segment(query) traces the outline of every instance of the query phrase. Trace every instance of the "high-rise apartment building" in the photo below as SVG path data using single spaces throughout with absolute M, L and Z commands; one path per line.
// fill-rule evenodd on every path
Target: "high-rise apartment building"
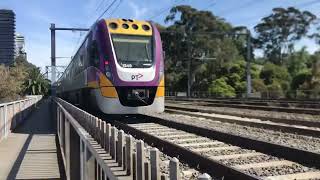
M 12 10 L 0 9 L 0 64 L 10 65 L 14 62 L 15 52 L 15 15 L 13 11 Z
M 15 55 L 16 57 L 20 55 L 24 56 L 26 55 L 25 48 L 25 41 L 24 36 L 20 35 L 21 34 L 16 34 L 15 37 Z

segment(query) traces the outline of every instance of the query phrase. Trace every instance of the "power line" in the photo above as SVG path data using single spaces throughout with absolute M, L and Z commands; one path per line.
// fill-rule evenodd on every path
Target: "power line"
M 150 20 L 155 18 L 156 17 L 157 17 L 170 9 L 174 6 L 175 6 L 180 2 L 177 2 L 169 6 L 164 8 L 157 13 L 156 13 L 148 19 L 150 19 Z M 185 0 L 181 0 L 183 1 Z
M 208 10 L 208 9 L 216 4 L 215 0 L 213 3 L 211 3 L 202 10 Z
M 96 10 L 94 11 L 98 11 L 103 3 L 105 2 L 105 0 L 101 0 L 97 7 L 96 6 Z
M 96 20 L 97 21 L 110 9 L 117 0 L 113 0 L 112 2 L 105 10 Z
M 251 0 L 247 2 L 243 4 L 242 4 L 239 6 L 234 6 L 228 9 L 223 10 L 217 13 L 218 14 L 221 16 L 222 15 L 230 12 L 232 13 L 236 12 L 236 10 L 242 9 L 257 3 L 260 3 L 264 0 Z
M 119 3 L 117 5 L 110 14 L 109 16 L 111 17 L 113 14 L 119 7 L 123 0 L 119 0 Z
M 82 32 L 79 32 L 79 36 L 77 40 L 76 45 L 72 53 L 72 55 L 75 55 L 76 52 L 78 47 L 79 47 L 80 40 L 83 35 Z

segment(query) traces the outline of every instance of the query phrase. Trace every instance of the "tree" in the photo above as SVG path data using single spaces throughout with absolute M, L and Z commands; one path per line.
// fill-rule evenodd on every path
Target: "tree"
M 265 85 L 271 85 L 270 88 L 274 90 L 278 89 L 278 85 L 280 84 L 281 88 L 285 91 L 289 90 L 290 76 L 286 68 L 282 66 L 280 66 L 270 63 L 266 63 L 261 71 L 260 76 L 261 79 L 263 79 Z
M 0 84 L 0 101 L 4 102 L 7 101 L 15 100 L 19 99 L 19 97 L 23 95 L 23 83 L 27 73 L 26 70 L 27 69 L 24 65 L 20 64 L 14 64 L 14 65 L 10 67 L 6 67 L 2 65 L 0 67 L 0 75 L 1 79 Z
M 311 82 L 312 96 L 315 98 L 319 98 L 320 96 L 320 59 L 316 59 L 313 64 L 312 69 L 312 77 Z
M 175 88 L 182 89 L 181 87 L 176 87 L 177 84 L 181 84 L 185 89 L 187 84 L 188 63 L 191 62 L 191 76 L 193 87 L 193 89 L 207 91 L 209 86 L 213 80 L 217 78 L 216 74 L 225 64 L 236 60 L 243 59 L 239 53 L 238 48 L 231 37 L 226 36 L 226 33 L 232 31 L 232 26 L 220 18 L 207 11 L 200 11 L 187 5 L 175 6 L 170 10 L 170 14 L 166 17 L 165 22 L 173 22 L 173 24 L 165 29 L 162 29 L 161 34 L 166 54 L 166 73 L 171 76 L 166 78 L 168 84 L 174 84 Z
M 288 58 L 288 70 L 291 76 L 293 77 L 300 73 L 300 72 L 308 70 L 307 69 L 307 63 L 310 58 L 310 56 L 308 52 L 306 51 L 306 47 L 303 47 L 300 51 L 292 53 Z
M 284 59 L 293 49 L 294 42 L 301 39 L 302 37 L 306 37 L 311 24 L 316 21 L 316 16 L 308 11 L 301 11 L 293 7 L 286 8 L 274 8 L 272 14 L 268 16 L 263 18 L 260 23 L 255 26 L 254 28 L 258 36 L 255 40 L 255 43 L 258 48 L 262 48 L 266 57 L 273 63 L 280 65 L 284 63 Z
M 235 97 L 236 93 L 235 94 L 235 89 L 231 86 L 227 84 L 226 80 L 224 78 L 220 78 L 213 81 L 212 82 L 209 88 L 210 95 L 211 94 L 212 94 L 217 97 Z
M 39 69 L 40 68 L 34 68 L 29 71 L 25 81 L 24 84 L 25 88 L 25 92 L 26 94 L 35 95 L 45 95 L 48 93 L 50 85 L 50 82 L 46 79 L 44 77 L 41 73 Z

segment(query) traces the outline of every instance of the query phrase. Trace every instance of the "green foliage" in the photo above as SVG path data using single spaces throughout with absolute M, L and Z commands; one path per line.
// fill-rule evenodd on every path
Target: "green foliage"
M 268 62 L 268 63 L 265 64 L 261 72 L 260 77 L 262 79 L 263 79 L 265 84 L 268 85 L 272 84 L 274 81 L 278 81 L 280 83 L 284 81 L 289 81 L 290 79 L 289 73 L 285 67 L 276 65 Z
M 303 71 L 305 72 L 300 72 L 300 73 L 293 77 L 291 84 L 291 89 L 294 90 L 299 90 L 303 84 L 309 83 L 311 81 L 312 75 L 310 71 Z
M 189 6 L 183 5 L 173 7 L 164 22 L 171 22 L 171 26 L 166 27 L 158 25 L 161 35 L 166 56 L 165 63 L 167 91 L 186 91 L 187 88 L 188 66 L 190 62 L 191 70 L 192 91 L 208 91 L 221 97 L 233 97 L 237 94 L 246 92 L 246 74 L 247 36 L 234 34 L 229 33 L 242 33 L 248 27 L 234 27 L 223 19 L 216 16 L 208 11 L 198 10 Z M 320 51 L 310 55 L 304 48 L 295 52 L 294 43 L 305 37 L 309 37 L 314 38 L 319 41 L 320 33 L 316 33 L 311 36 L 308 35 L 310 27 L 315 23 L 316 16 L 307 11 L 301 11 L 292 7 L 288 8 L 274 8 L 270 15 L 262 19 L 260 23 L 255 26 L 257 36 L 252 38 L 251 46 L 253 47 L 250 53 L 254 57 L 253 51 L 260 48 L 263 52 L 264 57 L 252 58 L 250 71 L 252 79 L 253 92 L 261 92 L 264 97 L 270 97 L 277 98 L 286 96 L 289 97 L 298 97 L 299 94 L 303 94 L 303 97 L 320 97 Z M 303 91 L 303 93 L 297 92 L 295 91 Z
M 273 81 L 271 85 L 270 83 L 267 87 L 268 93 L 268 97 L 271 98 L 279 98 L 284 97 L 284 94 L 281 83 L 275 80 L 276 81 Z
M 284 61 L 285 56 L 290 53 L 293 49 L 294 42 L 301 39 L 302 37 L 306 37 L 311 24 L 316 20 L 316 16 L 308 11 L 301 11 L 293 7 L 286 8 L 274 8 L 272 14 L 266 17 L 262 18 L 261 22 L 255 26 L 255 30 L 258 35 L 255 43 L 258 48 L 262 48 L 266 57 L 267 57 L 270 62 L 281 65 Z
M 38 68 L 34 68 L 29 71 L 24 83 L 25 90 L 24 88 L 24 90 L 25 94 L 36 95 L 45 95 L 48 93 L 50 85 L 50 82 L 46 79 L 44 77 Z
M 310 60 L 310 56 L 306 50 L 306 47 L 303 47 L 300 51 L 292 53 L 288 58 L 288 70 L 291 76 L 293 77 L 297 75 L 299 73 L 307 70 L 307 62 L 309 58 Z
M 20 67 L 13 67 L 9 69 L 9 68 L 2 65 L 0 65 L 0 74 L 1 78 L 0 83 L 0 102 L 3 102 L 18 99 L 21 93 L 22 87 L 22 83 L 21 79 L 25 78 L 24 77 L 24 73 L 22 72 Z
M 253 92 L 259 92 L 263 93 L 261 92 L 265 92 L 267 91 L 267 87 L 264 83 L 262 79 L 252 79 L 252 84 Z
M 168 89 L 175 90 L 181 90 L 186 88 L 187 80 L 187 70 L 188 64 L 191 60 L 191 68 L 193 89 L 207 91 L 210 84 L 217 76 L 217 74 L 223 66 L 227 63 L 243 59 L 238 50 L 238 45 L 235 44 L 233 39 L 225 36 L 204 32 L 227 32 L 231 31 L 232 27 L 229 23 L 207 11 L 200 11 L 189 6 L 177 6 L 171 9 L 170 13 L 166 18 L 166 22 L 173 22 L 173 24 L 166 28 L 160 27 L 160 30 L 164 49 L 166 56 L 166 61 L 165 65 L 166 73 L 172 77 L 166 78 L 166 83 L 171 85 Z M 185 85 L 179 86 L 176 85 L 184 84 Z
M 234 88 L 232 86 L 228 85 L 225 79 L 224 78 L 220 78 L 213 81 L 212 82 L 209 88 L 209 92 L 215 96 L 218 97 L 235 97 L 236 93 Z
M 29 94 L 44 94 L 48 92 L 49 85 L 48 80 L 45 79 L 38 68 L 32 64 L 27 62 L 23 56 L 18 56 L 12 66 L 6 67 L 0 64 L 0 74 L 1 78 L 0 83 L 0 102 L 4 102 L 9 101 L 16 100 L 25 95 Z M 41 82 L 40 85 L 37 83 L 37 88 L 30 88 L 35 90 L 31 93 L 31 91 L 27 91 L 27 82 L 31 82 L 31 83 L 35 82 Z

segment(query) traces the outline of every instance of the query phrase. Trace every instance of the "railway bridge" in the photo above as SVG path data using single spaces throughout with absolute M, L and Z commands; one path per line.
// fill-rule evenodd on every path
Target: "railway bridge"
M 144 141 L 135 139 L 117 128 L 58 98 L 43 98 L 40 96 L 31 96 L 26 99 L 8 103 L 0 104 L 0 179 L 103 179 L 147 179 L 180 179 L 179 162 L 176 158 L 172 158 L 169 163 L 169 173 L 166 174 L 161 171 L 160 165 L 166 162 L 161 162 L 158 149 L 154 148 L 146 150 Z M 209 175 L 205 174 L 198 179 L 209 179 Z
M 198 179 L 202 180 L 219 179 L 259 179 L 271 180 L 294 179 L 318 179 L 320 175 L 319 166 L 320 158 L 318 140 L 320 123 L 316 121 L 297 119 L 282 119 L 283 117 L 263 116 L 255 114 L 242 114 L 229 108 L 230 113 L 222 109 L 205 106 L 199 102 L 175 101 L 168 100 L 166 104 L 166 113 L 148 115 L 108 116 L 98 112 L 89 113 L 59 98 L 36 96 L 29 96 L 22 100 L 0 104 L 0 179 L 40 179 L 111 180 L 116 179 L 127 180 L 159 180 Z M 265 132 L 271 137 L 283 139 L 287 142 L 276 143 L 263 139 Z M 251 136 L 242 134 L 250 129 L 253 133 L 257 130 L 262 133 Z M 239 131 L 239 135 L 223 131 L 228 128 Z M 315 114 L 318 109 L 310 109 L 300 109 Z M 231 113 L 241 116 L 249 116 L 250 120 L 235 116 Z M 295 116 L 309 116 L 306 114 L 295 114 Z M 253 112 L 249 104 L 247 112 Z M 290 110 L 282 108 L 286 113 Z M 194 116 L 203 118 L 197 118 L 196 124 Z M 171 115 L 167 112 L 177 112 Z

